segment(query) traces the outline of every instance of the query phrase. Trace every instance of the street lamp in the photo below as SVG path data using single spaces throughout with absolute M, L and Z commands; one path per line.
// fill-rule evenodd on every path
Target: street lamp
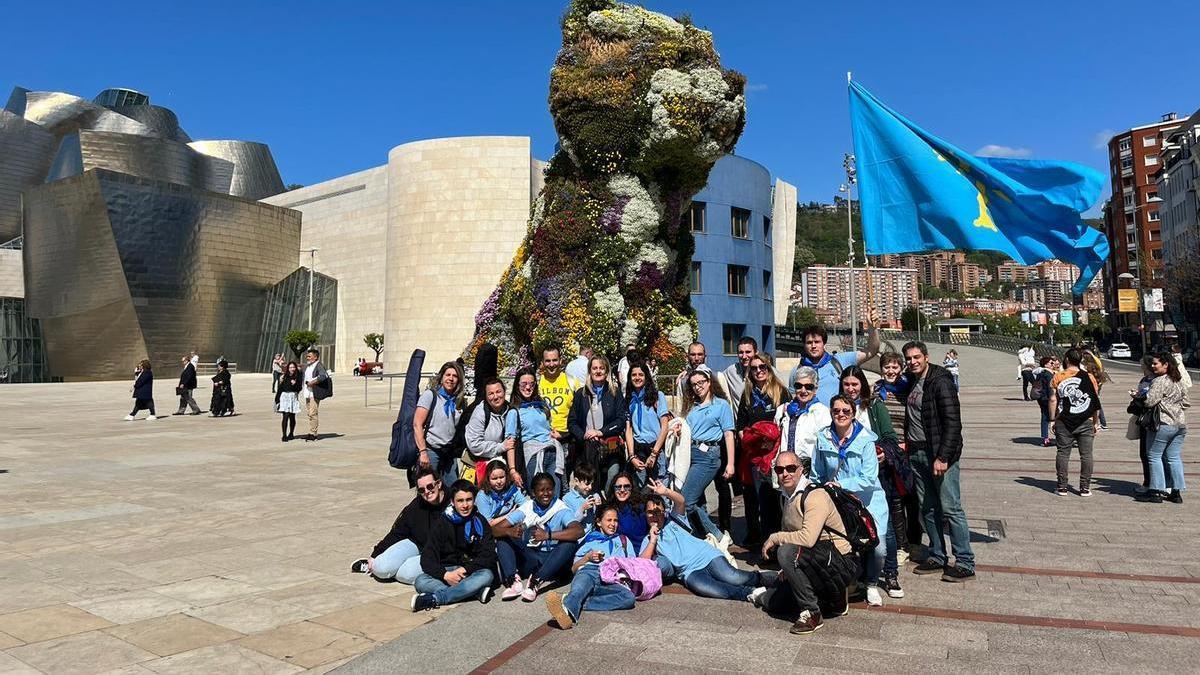
M 308 307 L 308 330 L 313 331 L 313 314 L 314 292 L 314 281 L 315 259 L 315 253 L 320 249 L 315 248 L 301 249 L 302 254 L 305 252 L 310 254 L 309 290 Z
M 1148 349 L 1144 314 L 1143 299 L 1140 289 L 1140 280 L 1134 275 L 1128 272 L 1118 275 L 1118 279 L 1125 279 L 1128 283 L 1130 287 L 1137 290 L 1137 301 L 1139 320 L 1139 328 L 1141 344 L 1142 349 L 1141 353 L 1144 357 Z

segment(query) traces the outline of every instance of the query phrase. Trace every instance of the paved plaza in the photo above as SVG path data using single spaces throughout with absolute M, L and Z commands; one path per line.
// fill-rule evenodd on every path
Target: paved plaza
M 1183 505 L 1134 503 L 1130 496 L 1141 477 L 1135 443 L 1124 440 L 1125 392 L 1138 378 L 1132 370 L 1117 371 L 1104 393 L 1111 428 L 1098 438 L 1095 497 L 1054 496 L 1054 451 L 1037 445 L 1037 408 L 1021 399 L 1012 355 L 961 347 L 965 436 L 962 483 L 979 566 L 978 580 L 957 586 L 903 572 L 907 597 L 872 611 L 860 606 L 808 638 L 788 635 L 789 621 L 770 618 L 746 604 L 698 599 L 676 587 L 629 612 L 586 614 L 573 632 L 550 629 L 544 606 L 494 602 L 413 614 L 408 609 L 411 588 L 348 573 L 350 560 L 366 554 L 413 493 L 384 460 L 395 411 L 386 409 L 387 383 L 370 383 L 372 407 L 363 407 L 362 381 L 340 376 L 337 396 L 322 405 L 322 441 L 281 443 L 266 375 L 235 376 L 238 417 L 166 417 L 154 422 L 123 422 L 130 403 L 127 382 L 0 386 L 0 496 L 0 672 L 323 672 L 342 665 L 344 672 L 419 672 L 710 671 L 784 669 L 910 672 L 1152 671 L 1191 669 L 1200 646 L 1200 507 L 1190 491 Z M 172 382 L 164 376 L 156 388 L 160 413 L 173 411 Z M 1197 440 L 1190 438 L 1183 451 L 1189 478 L 1195 480 Z

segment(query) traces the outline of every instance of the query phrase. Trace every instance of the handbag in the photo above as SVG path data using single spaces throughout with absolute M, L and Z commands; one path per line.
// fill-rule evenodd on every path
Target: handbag
M 1147 409 L 1142 414 L 1138 416 L 1138 426 L 1147 431 L 1152 432 L 1156 431 L 1159 427 L 1161 423 L 1160 410 L 1159 405 L 1155 404 Z
M 185 390 L 183 386 L 181 385 L 177 385 L 175 389 L 176 395 L 179 396 L 183 396 Z

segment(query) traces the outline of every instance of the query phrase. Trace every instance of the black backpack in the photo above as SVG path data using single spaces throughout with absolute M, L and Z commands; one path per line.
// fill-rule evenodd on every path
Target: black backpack
M 817 489 L 825 489 L 838 512 L 847 531 L 843 533 L 827 526 L 822 528 L 846 540 L 856 554 L 864 554 L 875 549 L 879 542 L 877 527 L 871 514 L 859 498 L 840 487 L 828 484 L 814 484 L 807 487 L 802 497 L 801 509 L 804 510 L 804 501 L 810 492 Z

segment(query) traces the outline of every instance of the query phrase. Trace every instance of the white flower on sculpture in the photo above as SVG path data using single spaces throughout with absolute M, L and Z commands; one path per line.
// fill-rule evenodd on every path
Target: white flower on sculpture
M 609 179 L 608 186 L 615 196 L 629 199 L 621 215 L 621 225 L 620 236 L 626 241 L 633 243 L 650 241 L 656 237 L 659 227 L 662 208 L 653 194 L 648 191 L 636 177 L 626 174 L 618 174 Z
M 617 285 L 614 284 L 606 289 L 597 292 L 593 294 L 593 299 L 597 310 L 606 314 L 613 318 L 620 318 L 625 312 L 625 308 L 624 299 Z
M 623 326 L 619 345 L 638 344 L 639 332 L 640 328 L 636 320 L 632 319 L 626 319 Z

